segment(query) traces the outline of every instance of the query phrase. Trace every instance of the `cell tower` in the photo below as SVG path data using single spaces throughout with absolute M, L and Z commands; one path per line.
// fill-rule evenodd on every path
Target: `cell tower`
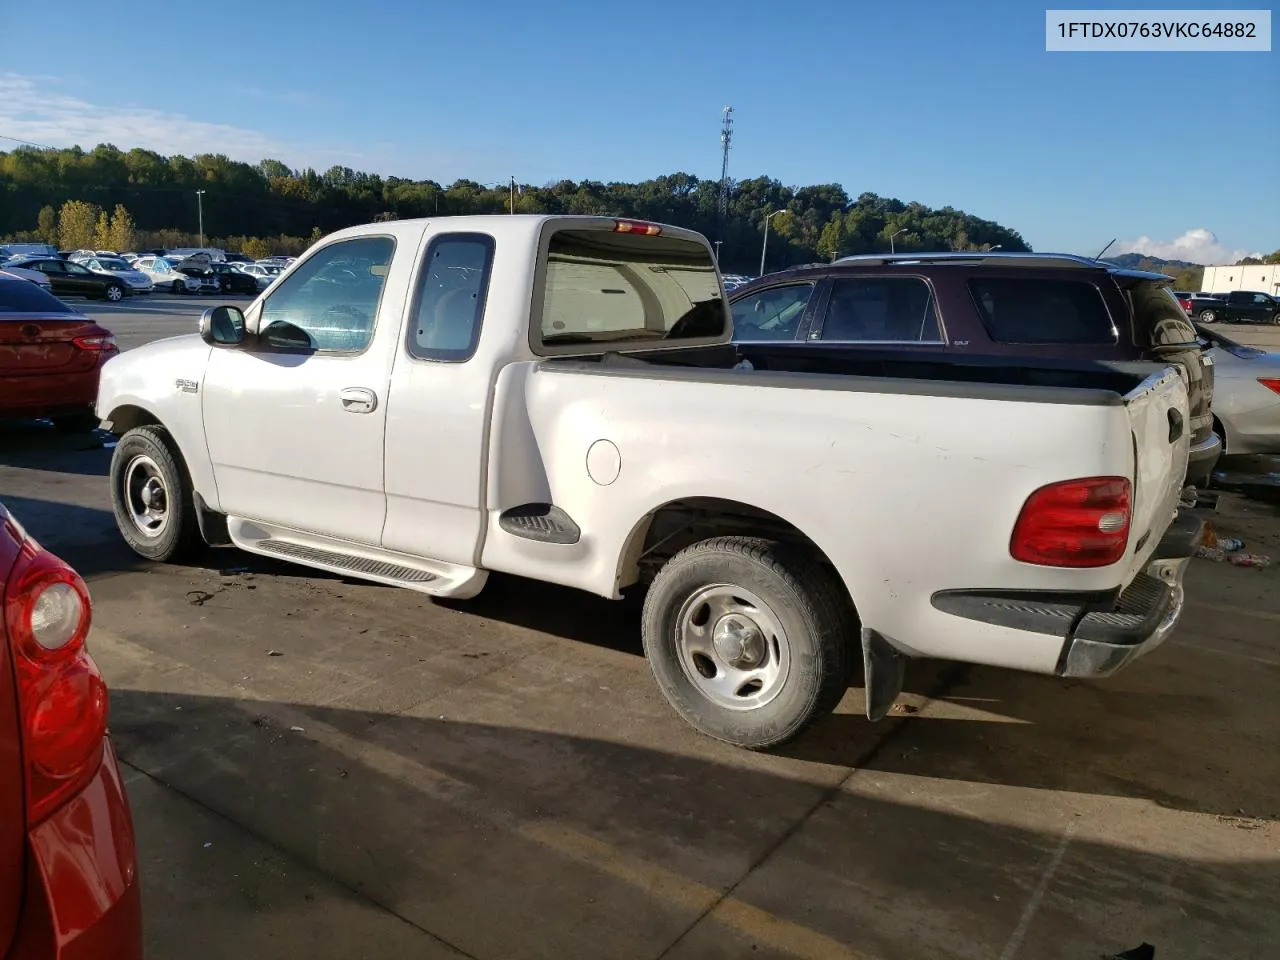
M 719 207 L 719 217 L 722 223 L 727 218 L 729 191 L 728 162 L 732 136 L 733 118 L 733 106 L 724 106 L 721 135 L 722 149 L 722 168 L 720 182 Z

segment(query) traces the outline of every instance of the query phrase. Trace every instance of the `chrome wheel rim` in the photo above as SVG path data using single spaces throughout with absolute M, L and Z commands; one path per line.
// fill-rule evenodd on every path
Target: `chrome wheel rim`
M 683 604 L 678 614 L 676 628 L 679 662 L 688 680 L 703 695 L 718 706 L 734 710 L 753 710 L 774 700 L 786 683 L 791 665 L 790 647 L 784 630 L 775 612 L 755 594 L 735 585 L 717 584 L 702 588 Z
M 1213 311 L 1204 311 L 1201 315 L 1201 320 L 1204 322 L 1211 323 L 1217 318 Z
M 109 287 L 107 291 L 107 298 L 112 301 L 118 301 L 122 299 L 123 293 L 121 289 L 117 287 Z
M 169 521 L 169 490 L 163 474 L 157 464 L 150 456 L 140 454 L 133 457 L 125 468 L 123 476 L 123 499 L 131 521 L 139 533 L 148 538 L 157 538 L 163 534 Z

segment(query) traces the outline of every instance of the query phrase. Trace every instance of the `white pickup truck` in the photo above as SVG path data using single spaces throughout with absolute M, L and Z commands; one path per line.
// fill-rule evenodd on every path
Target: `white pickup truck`
M 199 333 L 155 342 L 108 361 L 102 374 L 97 412 L 119 436 L 109 475 L 118 529 L 140 556 L 177 561 L 208 542 L 444 597 L 472 597 L 494 570 L 618 598 L 626 587 L 647 584 L 642 639 L 655 678 L 674 708 L 701 732 L 751 749 L 779 745 L 834 708 L 862 663 L 869 718 L 882 718 L 901 689 L 904 657 L 943 658 L 1071 677 L 1105 676 L 1165 639 L 1182 609 L 1182 573 L 1200 528 L 1174 519 L 1189 453 L 1187 390 L 1175 368 L 1094 364 L 986 365 L 944 360 L 865 361 L 831 350 L 731 344 L 731 319 L 709 245 L 701 235 L 669 226 L 602 217 L 506 216 L 380 223 L 343 230 L 318 242 L 249 307 L 206 310 Z

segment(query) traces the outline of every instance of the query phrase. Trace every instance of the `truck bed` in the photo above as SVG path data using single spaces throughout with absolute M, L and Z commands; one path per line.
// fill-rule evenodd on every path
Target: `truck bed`
M 834 345 L 771 343 L 692 348 L 658 349 L 547 361 L 555 366 L 600 367 L 620 372 L 630 369 L 647 376 L 717 380 L 742 376 L 744 360 L 755 373 L 754 381 L 764 386 L 777 379 L 776 385 L 795 384 L 799 373 L 810 389 L 838 389 L 859 392 L 881 392 L 1100 405 L 1123 403 L 1123 397 L 1164 366 L 1153 363 L 959 355 L 937 351 L 871 350 Z

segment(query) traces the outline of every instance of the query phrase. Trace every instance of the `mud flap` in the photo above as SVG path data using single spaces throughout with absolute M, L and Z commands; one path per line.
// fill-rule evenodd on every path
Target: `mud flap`
M 200 494 L 196 492 L 193 497 L 198 526 L 202 537 L 209 546 L 228 546 L 232 545 L 227 526 L 226 516 L 222 514 L 209 510 Z
M 887 715 L 903 688 L 906 658 L 900 653 L 881 635 L 872 629 L 863 627 L 861 633 L 863 654 L 866 712 L 867 719 L 871 721 L 881 720 Z

